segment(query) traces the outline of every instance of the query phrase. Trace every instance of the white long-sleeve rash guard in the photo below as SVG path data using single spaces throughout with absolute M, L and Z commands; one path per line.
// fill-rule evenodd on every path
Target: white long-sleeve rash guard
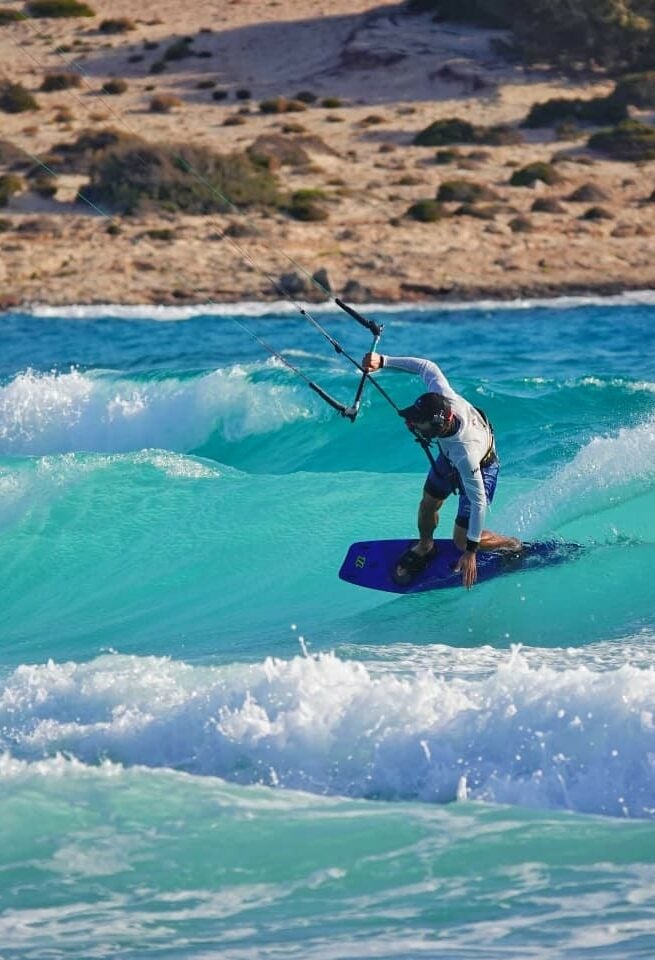
M 471 541 L 480 542 L 487 509 L 487 502 L 479 464 L 489 450 L 492 440 L 490 428 L 475 408 L 463 397 L 454 391 L 439 366 L 435 363 L 424 359 L 383 355 L 383 368 L 397 369 L 419 376 L 425 384 L 429 392 L 441 394 L 447 398 L 459 423 L 459 428 L 453 436 L 438 439 L 438 445 L 441 451 L 458 472 L 467 495 L 471 503 L 471 513 L 467 535 Z

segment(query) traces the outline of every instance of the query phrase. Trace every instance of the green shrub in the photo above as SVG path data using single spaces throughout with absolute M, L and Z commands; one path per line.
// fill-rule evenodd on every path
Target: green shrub
M 625 76 L 616 85 L 613 96 L 620 102 L 642 109 L 655 109 L 655 71 L 651 70 L 646 72 Z
M 238 100 L 251 100 L 251 90 L 244 88 L 240 88 L 235 91 L 235 98 Z
M 192 56 L 193 52 L 191 49 L 191 40 L 185 37 L 176 40 L 166 48 L 163 57 L 163 61 L 178 61 Z
M 566 209 L 556 198 L 542 197 L 536 198 L 531 207 L 531 211 L 535 212 L 553 214 L 561 214 L 566 213 Z
M 328 212 L 321 202 L 325 200 L 325 195 L 322 191 L 314 189 L 303 189 L 293 192 L 286 206 L 287 213 L 295 219 L 302 221 L 324 221 L 328 219 Z
M 175 230 L 168 228 L 152 228 L 144 231 L 144 236 L 150 239 L 163 242 L 172 242 L 175 238 Z
M 508 223 L 510 230 L 515 233 L 522 233 L 531 232 L 535 229 L 532 223 L 527 217 L 519 216 L 510 220 Z
M 534 104 L 522 124 L 525 128 L 541 128 L 553 126 L 563 122 L 593 125 L 614 124 L 619 122 L 627 117 L 627 101 L 623 101 L 612 95 L 607 97 L 599 97 L 586 100 L 578 98 L 555 98 L 539 103 Z
M 135 29 L 135 25 L 133 21 L 126 17 L 121 17 L 119 18 L 114 18 L 104 19 L 100 24 L 98 28 L 100 33 L 109 34 L 119 34 L 128 32 Z
M 89 17 L 96 16 L 95 12 L 86 4 L 77 0 L 32 0 L 27 6 L 27 11 L 32 17 L 39 18 Z
M 114 78 L 107 81 L 102 88 L 102 93 L 110 95 L 119 95 L 125 93 L 128 88 L 128 84 L 124 79 L 118 78 Z
M 39 106 L 32 94 L 19 83 L 4 82 L 0 84 L 0 110 L 9 113 L 18 113 L 38 110 Z
M 445 146 L 456 143 L 476 143 L 476 129 L 470 122 L 455 118 L 450 118 L 436 121 L 414 136 L 413 144 L 420 146 Z
M 82 82 L 79 73 L 63 72 L 61 73 L 52 73 L 45 76 L 39 89 L 43 92 L 47 92 L 60 91 L 80 87 Z
M 79 134 L 76 140 L 71 143 L 64 143 L 56 145 L 49 154 L 40 158 L 41 162 L 56 172 L 64 171 L 77 174 L 89 175 L 94 164 L 103 156 L 106 151 L 133 142 L 130 134 L 108 128 L 96 131 L 86 130 Z M 34 171 L 36 177 L 43 168 L 39 165 Z
M 410 174 L 405 174 L 393 182 L 396 186 L 418 186 L 423 184 L 426 182 L 423 178 Z
M 173 108 L 181 106 L 182 102 L 180 98 L 171 94 L 160 94 L 152 97 L 149 106 L 149 111 L 156 113 L 169 113 Z
M 228 98 L 228 91 L 224 89 L 219 89 L 212 92 L 212 99 L 216 101 L 222 101 Z
M 21 192 L 24 186 L 22 179 L 12 174 L 0 175 L 0 207 L 4 207 L 8 205 L 11 197 Z
M 609 200 L 608 194 L 595 184 L 591 183 L 586 183 L 574 190 L 570 195 L 566 197 L 567 201 L 572 202 L 590 202 L 592 203 Z
M 592 206 L 580 216 L 580 220 L 592 220 L 613 219 L 614 217 L 612 213 L 602 206 Z
M 613 159 L 624 161 L 645 161 L 655 159 L 655 128 L 636 120 L 625 120 L 614 128 L 598 132 L 591 137 L 588 142 L 588 147 L 592 150 L 603 153 Z
M 461 155 L 457 150 L 452 150 L 447 149 L 443 150 L 438 150 L 435 155 L 435 163 L 438 165 L 448 165 L 457 161 Z
M 655 45 L 655 11 L 651 0 L 533 0 L 529 3 L 518 3 L 513 0 L 410 0 L 410 10 L 434 11 L 439 18 L 462 20 L 484 25 L 511 29 L 513 33 L 511 51 L 529 61 L 553 62 L 566 67 L 578 67 L 581 63 L 610 68 L 652 62 Z
M 523 142 L 523 137 L 517 129 L 507 124 L 499 124 L 488 127 L 480 127 L 476 128 L 476 142 L 484 145 L 495 146 L 516 145 Z
M 496 205 L 481 206 L 475 203 L 465 203 L 455 210 L 455 216 L 469 216 L 487 221 L 494 220 L 499 210 Z
M 259 107 L 260 112 L 266 114 L 277 114 L 286 112 L 286 100 L 281 97 L 269 99 L 260 102 Z
M 25 13 L 15 10 L 0 10 L 0 26 L 2 26 L 26 19 Z
M 222 239 L 224 235 L 236 239 L 252 238 L 260 235 L 258 229 L 253 225 L 243 221 L 233 221 L 225 227 L 222 234 L 216 235 L 210 239 Z
M 507 124 L 493 125 L 489 127 L 476 126 L 465 120 L 458 118 L 447 118 L 447 119 L 435 121 L 415 136 L 412 144 L 420 146 L 446 146 L 460 143 L 496 146 L 520 144 L 524 140 L 519 131 Z
M 326 97 L 321 100 L 321 107 L 329 109 L 336 109 L 340 108 L 343 104 L 341 99 L 337 97 Z
M 9 219 L 5 218 L 0 218 L 0 233 L 4 233 L 9 231 L 12 227 L 12 223 Z
M 457 202 L 469 204 L 478 202 L 482 200 L 493 200 L 497 199 L 496 195 L 490 188 L 485 185 L 466 180 L 450 180 L 441 184 L 437 192 L 436 199 L 442 202 Z
M 463 159 L 478 163 L 483 163 L 491 159 L 492 155 L 489 151 L 483 150 L 473 150 L 464 155 Z
M 152 63 L 149 69 L 149 74 L 154 75 L 163 73 L 166 69 L 166 64 L 164 60 L 158 59 Z
M 406 216 L 414 220 L 425 223 L 431 222 L 435 222 L 442 219 L 447 215 L 441 203 L 435 199 L 421 199 L 412 204 L 406 212 Z
M 157 208 L 193 214 L 226 212 L 231 209 L 229 201 L 239 207 L 257 206 L 274 207 L 280 204 L 277 183 L 273 175 L 255 164 L 244 154 L 219 155 L 205 148 L 186 145 L 151 144 L 133 137 L 121 141 L 97 153 L 91 168 L 90 184 L 82 191 L 87 198 L 102 208 L 130 214 Z
M 211 79 L 199 80 L 195 85 L 195 89 L 203 90 L 206 89 L 212 89 L 216 87 L 216 81 Z
M 301 112 L 307 109 L 306 104 L 298 100 L 292 100 L 282 97 L 278 97 L 260 102 L 259 107 L 261 113 L 268 114 L 278 114 L 290 112 Z
M 512 175 L 509 182 L 513 186 L 531 186 L 537 181 L 541 181 L 549 185 L 553 185 L 562 181 L 562 177 L 551 164 L 544 162 L 533 162 L 515 171 Z
M 316 102 L 318 98 L 317 95 L 310 91 L 302 90 L 296 94 L 295 99 L 300 101 L 306 104 L 312 104 Z

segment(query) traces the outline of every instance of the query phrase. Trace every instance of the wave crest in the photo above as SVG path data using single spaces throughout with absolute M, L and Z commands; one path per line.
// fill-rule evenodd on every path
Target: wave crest
M 18 759 L 36 760 L 64 752 L 88 764 L 110 759 L 123 764 L 174 768 L 245 784 L 258 783 L 341 795 L 446 802 L 465 795 L 473 799 L 618 815 L 653 817 L 652 778 L 655 764 L 654 677 L 651 671 L 627 665 L 614 670 L 533 668 L 514 650 L 507 661 L 482 679 L 446 679 L 425 669 L 410 675 L 374 674 L 364 665 L 329 654 L 226 667 L 197 667 L 167 659 L 108 655 L 86 664 L 69 663 L 19 667 L 7 680 L 0 701 L 2 748 Z

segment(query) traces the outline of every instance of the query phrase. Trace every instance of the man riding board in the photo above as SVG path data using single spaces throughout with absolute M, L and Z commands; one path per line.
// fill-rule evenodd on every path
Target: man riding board
M 484 529 L 486 511 L 494 496 L 499 468 L 492 427 L 482 412 L 453 390 L 439 366 L 428 360 L 410 357 L 393 357 L 372 352 L 364 356 L 362 366 L 369 374 L 382 369 L 396 369 L 419 376 L 428 389 L 410 406 L 399 411 L 409 429 L 423 442 L 437 441 L 439 453 L 426 479 L 418 511 L 419 541 L 399 557 L 392 575 L 395 582 L 404 586 L 426 567 L 435 555 L 434 533 L 439 520 L 439 511 L 445 499 L 452 493 L 459 493 L 459 504 L 453 532 L 454 544 L 463 552 L 454 570 L 461 572 L 463 585 L 470 589 L 477 579 L 477 549 L 519 552 L 523 548 L 520 540 Z

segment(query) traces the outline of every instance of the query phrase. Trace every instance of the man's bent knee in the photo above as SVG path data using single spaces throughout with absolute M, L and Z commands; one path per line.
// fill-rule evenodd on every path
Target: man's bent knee
M 424 491 L 420 503 L 420 509 L 423 510 L 435 512 L 440 509 L 444 502 L 443 498 L 434 497 L 426 491 Z

